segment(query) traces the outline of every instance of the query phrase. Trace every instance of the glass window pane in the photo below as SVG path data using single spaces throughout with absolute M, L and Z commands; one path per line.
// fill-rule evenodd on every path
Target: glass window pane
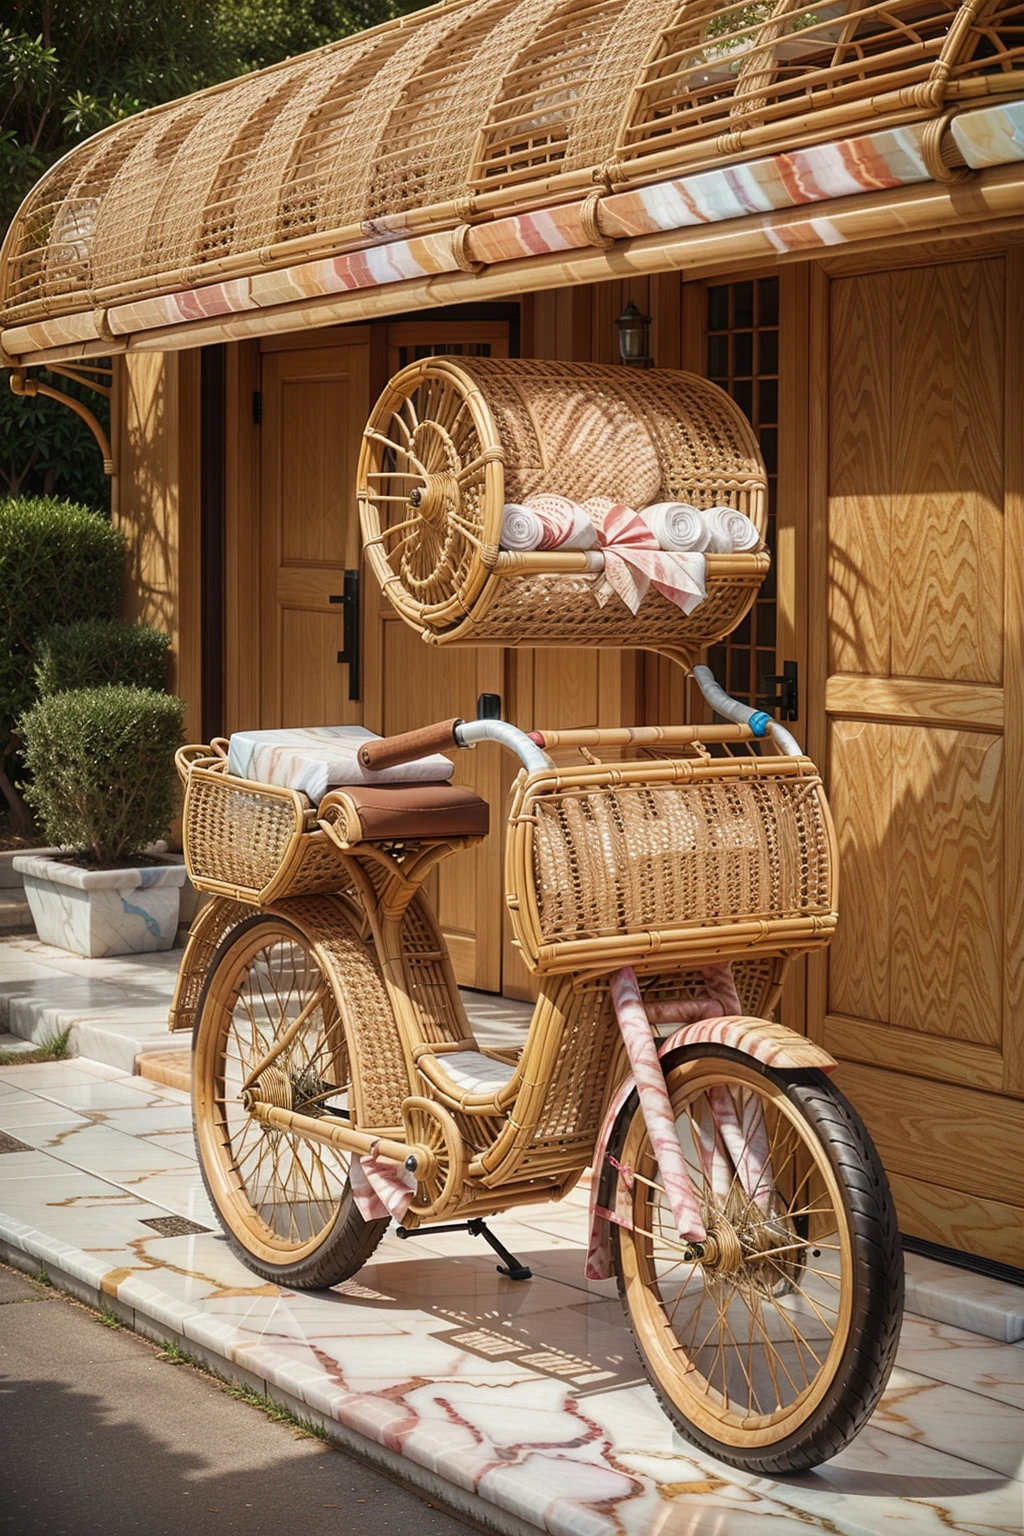
M 758 286 L 758 323 L 762 326 L 777 326 L 779 318 L 779 281 L 777 277 L 760 279 Z
M 734 285 L 733 290 L 734 295 L 732 324 L 736 329 L 751 328 L 754 323 L 754 282 L 742 282 Z
M 733 372 L 735 377 L 751 376 L 753 372 L 753 364 L 754 340 L 752 332 L 741 332 L 734 335 L 733 342 L 734 355 L 733 364 Z
M 729 289 L 727 285 L 713 287 L 708 289 L 708 331 L 727 329 L 729 322 Z
M 758 332 L 758 371 L 762 374 L 778 374 L 778 334 L 776 330 L 767 329 Z
M 729 339 L 727 335 L 709 335 L 707 339 L 708 376 L 714 379 L 728 380 L 728 353 Z

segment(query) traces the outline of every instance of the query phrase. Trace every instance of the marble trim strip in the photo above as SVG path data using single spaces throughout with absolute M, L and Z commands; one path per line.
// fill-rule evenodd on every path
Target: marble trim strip
M 14 357 L 104 334 L 104 327 L 116 338 L 299 302 L 589 247 L 582 202 L 501 218 L 486 224 L 398 240 L 249 277 L 227 280 L 83 314 L 64 316 L 10 329 L 0 336 L 4 350 Z M 828 218 L 815 219 L 797 229 L 772 223 L 772 215 L 815 203 L 928 182 L 931 178 L 921 152 L 923 123 L 810 147 L 743 164 L 716 168 L 609 195 L 599 205 L 600 231 L 617 241 L 765 214 L 769 241 L 777 251 L 842 244 L 846 238 Z M 954 138 L 970 169 L 980 169 L 1024 160 L 1024 100 L 992 104 L 959 115 L 951 126 Z

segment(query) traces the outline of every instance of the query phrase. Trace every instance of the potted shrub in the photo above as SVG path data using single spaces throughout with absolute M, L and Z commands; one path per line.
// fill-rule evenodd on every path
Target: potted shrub
M 31 841 L 35 831 L 28 808 L 16 784 L 16 766 L 21 750 L 15 722 L 36 696 L 35 666 L 40 636 L 54 626 L 92 619 L 114 619 L 120 598 L 124 556 L 124 538 L 103 516 L 87 508 L 50 497 L 0 498 L 0 769 L 0 805 L 5 801 L 12 833 L 20 840 Z
M 139 853 L 166 832 L 172 816 L 174 775 L 173 754 L 181 739 L 184 702 L 154 689 L 110 684 L 99 687 L 64 691 L 42 698 L 22 717 L 18 727 L 32 781 L 24 793 L 50 841 L 70 851 L 54 855 L 22 854 L 16 860 L 39 936 L 45 942 L 94 957 L 170 948 L 175 940 L 184 867 Z
M 43 697 L 70 690 L 100 687 L 105 684 L 118 684 L 163 691 L 166 684 L 170 639 L 168 634 L 145 625 L 109 618 L 86 620 L 60 625 L 43 633 L 36 646 L 34 674 L 38 694 Z

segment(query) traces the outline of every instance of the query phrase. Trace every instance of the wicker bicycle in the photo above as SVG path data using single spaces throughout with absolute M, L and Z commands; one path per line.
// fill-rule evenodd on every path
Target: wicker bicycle
M 899 1245 L 885 1178 L 864 1127 L 826 1075 L 835 1064 L 821 1048 L 766 1018 L 777 997 L 787 956 L 827 942 L 835 923 L 833 835 L 817 772 L 803 755 L 711 756 L 755 739 L 755 724 L 524 734 L 496 720 L 454 724 L 369 744 L 370 764 L 396 764 L 437 746 L 497 739 L 522 760 L 510 810 L 506 869 L 509 908 L 521 951 L 541 986 L 526 1043 L 518 1054 L 478 1048 L 422 883 L 437 862 L 485 834 L 487 805 L 454 786 L 344 787 L 309 809 L 297 793 L 234 778 L 216 749 L 185 749 L 187 850 L 194 880 L 218 892 L 197 921 L 180 976 L 176 1010 L 195 1019 L 194 1116 L 203 1177 L 224 1230 L 246 1263 L 266 1279 L 302 1289 L 332 1286 L 357 1273 L 397 1215 L 405 1232 L 456 1217 L 491 1239 L 481 1218 L 523 1204 L 561 1197 L 593 1166 L 590 1275 L 615 1274 L 649 1378 L 680 1432 L 723 1459 L 762 1472 L 800 1471 L 836 1453 L 871 1413 L 888 1376 L 900 1321 Z M 627 745 L 659 756 L 557 768 L 548 753 L 583 746 L 589 757 Z M 513 1277 L 525 1272 L 496 1242 Z
M 615 1275 L 647 1374 L 678 1430 L 725 1461 L 768 1474 L 802 1471 L 837 1453 L 868 1418 L 888 1379 L 900 1327 L 902 1272 L 896 1221 L 886 1179 L 864 1126 L 828 1078 L 835 1061 L 818 1045 L 770 1020 L 790 957 L 828 943 L 836 923 L 836 854 L 819 774 L 783 727 L 726 695 L 693 656 L 741 622 L 769 565 L 764 549 L 707 558 L 705 599 L 687 616 L 653 590 L 637 611 L 593 600 L 600 552 L 509 554 L 498 548 L 503 503 L 542 489 L 581 499 L 601 491 L 636 505 L 671 496 L 703 509 L 726 504 L 765 528 L 766 474 L 747 422 L 721 389 L 690 376 L 566 364 L 441 357 L 413 364 L 389 383 L 367 427 L 358 485 L 368 561 L 397 610 L 430 643 L 645 645 L 682 659 L 725 724 L 533 732 L 497 720 L 456 721 L 361 746 L 361 774 L 310 803 L 300 792 L 232 774 L 224 744 L 183 749 L 185 850 L 192 882 L 214 896 L 193 927 L 175 995 L 173 1026 L 194 1028 L 194 1120 L 203 1179 L 229 1240 L 257 1274 L 294 1288 L 332 1286 L 358 1273 L 395 1217 L 403 1236 L 456 1219 L 492 1243 L 510 1280 L 529 1276 L 484 1223 L 494 1213 L 563 1196 L 591 1169 L 590 1276 Z M 479 1049 L 423 882 L 440 861 L 488 834 L 488 805 L 451 783 L 387 785 L 373 775 L 434 750 L 496 741 L 521 761 L 508 812 L 505 892 L 516 942 L 540 992 L 521 1052 Z

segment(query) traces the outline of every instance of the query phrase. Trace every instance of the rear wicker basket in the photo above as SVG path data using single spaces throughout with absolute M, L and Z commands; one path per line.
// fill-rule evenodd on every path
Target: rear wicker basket
M 185 748 L 178 758 L 185 780 L 183 839 L 188 876 L 198 889 L 259 906 L 283 897 L 341 891 L 351 884 L 343 856 L 330 836 L 317 824 L 315 811 L 297 792 L 229 776 L 226 761 L 208 748 Z
M 506 862 L 507 892 L 514 930 L 526 962 L 536 973 L 595 972 L 641 963 L 656 954 L 660 966 L 810 949 L 827 944 L 836 925 L 834 833 L 819 777 L 812 763 L 803 756 L 634 763 L 545 771 L 521 777 L 514 790 Z
M 716 384 L 686 373 L 534 360 L 439 357 L 413 363 L 392 379 L 375 407 L 365 434 L 357 481 L 367 560 L 399 615 L 434 643 L 640 647 L 665 651 L 685 660 L 730 632 L 747 612 L 770 565 L 765 551 L 707 557 L 707 598 L 688 616 L 652 588 L 635 617 L 619 599 L 598 606 L 586 551 L 507 552 L 499 548 L 503 504 L 548 491 L 579 501 L 602 495 L 638 508 L 673 498 L 701 507 L 728 505 L 746 513 L 764 536 L 767 478 L 751 428 L 734 402 Z

